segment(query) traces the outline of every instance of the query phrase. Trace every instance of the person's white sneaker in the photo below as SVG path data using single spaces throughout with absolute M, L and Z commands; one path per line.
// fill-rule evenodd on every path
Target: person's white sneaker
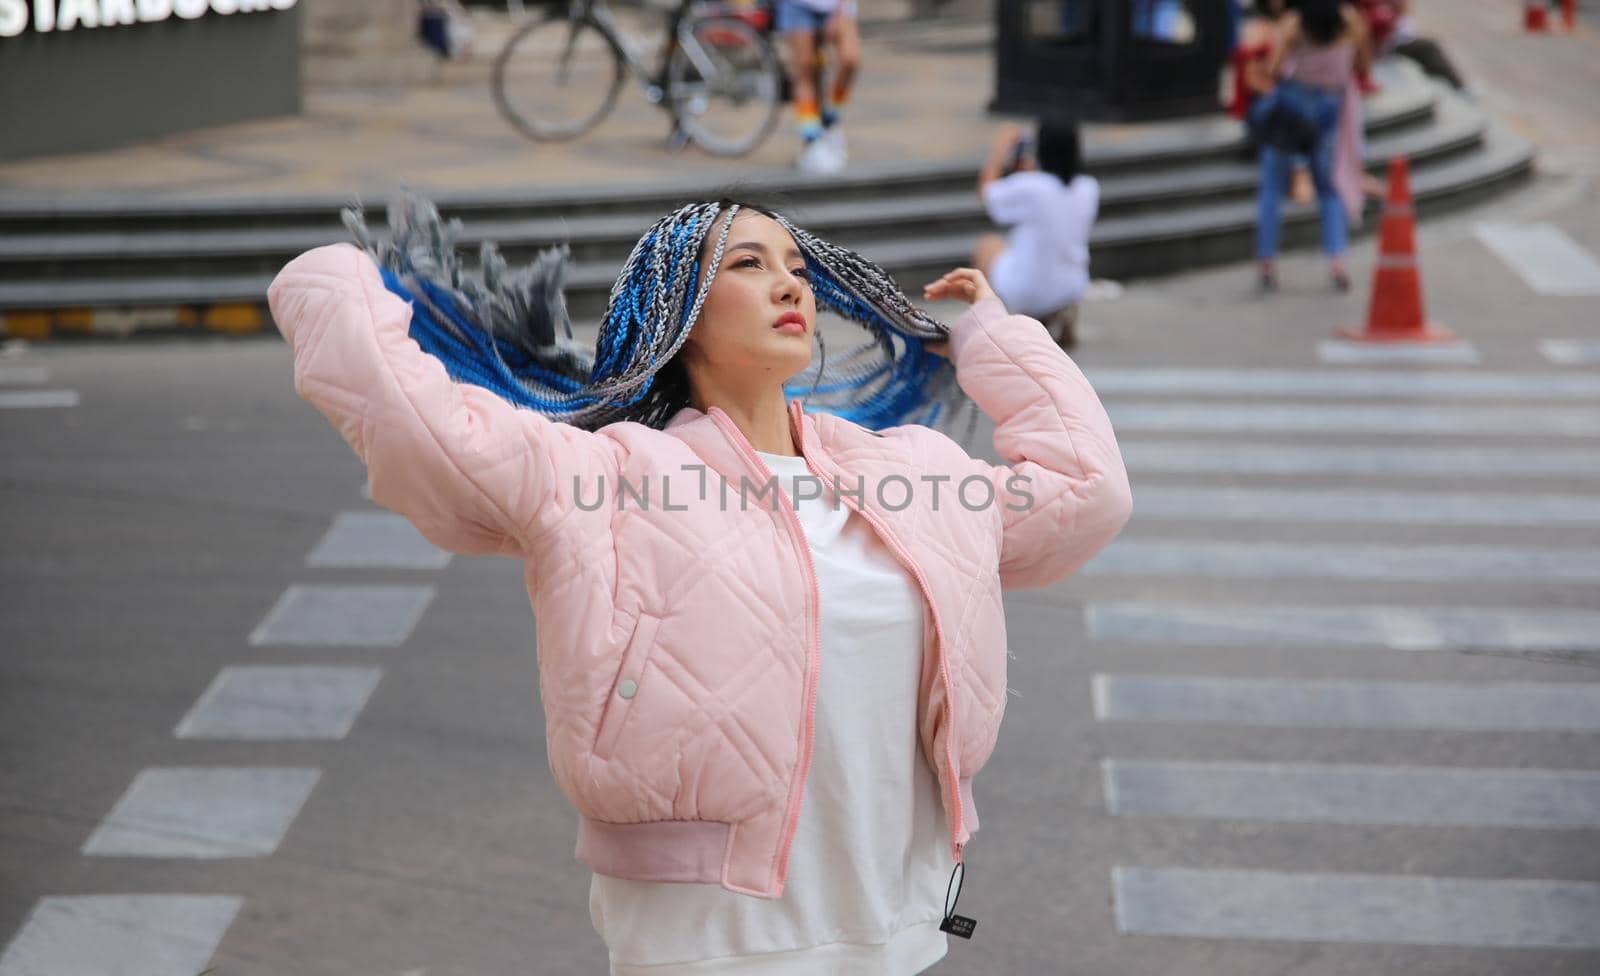
M 837 173 L 842 167 L 825 133 L 804 146 L 797 160 L 797 168 L 802 172 L 819 175 Z
M 837 124 L 824 130 L 821 139 L 829 144 L 829 149 L 835 165 L 835 171 L 842 170 L 846 165 L 848 156 L 845 138 L 841 126 Z

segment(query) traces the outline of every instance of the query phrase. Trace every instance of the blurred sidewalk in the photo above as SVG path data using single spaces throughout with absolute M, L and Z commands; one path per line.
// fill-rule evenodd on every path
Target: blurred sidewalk
M 489 87 L 490 66 L 513 24 L 506 16 L 475 11 L 473 50 L 464 60 L 442 63 L 430 83 L 388 90 L 314 90 L 306 92 L 303 114 L 192 131 L 118 149 L 38 158 L 0 165 L 0 199 L 128 195 L 175 198 L 300 196 L 382 191 L 401 182 L 429 192 L 540 187 L 572 187 L 724 180 L 789 173 L 798 149 L 787 104 L 768 142 L 746 158 L 718 159 L 691 147 L 676 152 L 668 147 L 669 116 L 647 102 L 633 80 L 626 81 L 613 112 L 597 129 L 575 141 L 540 144 L 522 138 L 497 113 Z M 863 68 L 845 119 L 852 165 L 978 160 L 1001 121 L 984 113 L 993 88 L 990 21 L 954 19 L 918 22 L 907 19 L 901 3 L 867 1 L 863 5 Z M 662 28 L 650 11 L 617 9 L 618 20 L 653 47 Z
M 1546 34 L 1529 34 L 1523 30 L 1521 0 L 1412 0 L 1420 34 L 1438 39 L 1464 74 L 1484 110 L 1539 147 L 1539 170 L 1548 175 L 1600 175 L 1600 71 L 1600 5 L 1588 0 L 1579 6 L 1584 15 L 1572 35 L 1558 29 Z
M 476 11 L 471 56 L 441 65 L 429 83 L 385 90 L 308 90 L 302 115 L 197 130 L 113 150 L 42 157 L 0 165 L 0 200 L 78 198 L 99 196 L 192 199 L 380 194 L 401 183 L 429 192 L 727 182 L 789 174 L 798 148 L 787 105 L 771 138 L 758 151 L 739 159 L 716 159 L 692 147 L 676 152 L 667 147 L 668 119 L 628 80 L 610 117 L 592 133 L 569 143 L 533 143 L 518 135 L 496 112 L 489 89 L 490 64 L 513 25 L 507 17 Z M 852 166 L 965 162 L 976 166 L 1001 120 L 984 111 L 993 91 L 992 18 L 913 19 L 901 0 L 864 0 L 864 66 L 846 117 Z M 1542 173 L 1593 173 L 1600 169 L 1600 115 L 1592 94 L 1600 89 L 1600 31 L 1589 21 L 1572 34 L 1530 35 L 1522 32 L 1520 6 L 1512 0 L 1419 0 L 1414 5 L 1423 34 L 1437 37 L 1462 67 L 1487 113 L 1508 123 L 1539 147 Z M 652 11 L 618 10 L 618 20 L 652 45 L 660 29 Z M 1135 137 L 1137 126 L 1086 126 L 1086 142 L 1100 146 Z

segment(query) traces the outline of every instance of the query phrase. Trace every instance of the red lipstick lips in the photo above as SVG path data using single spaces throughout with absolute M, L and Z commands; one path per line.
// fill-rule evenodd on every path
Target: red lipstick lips
M 774 323 L 773 328 L 786 333 L 797 334 L 804 334 L 806 327 L 804 316 L 797 312 L 788 312 L 783 315 Z

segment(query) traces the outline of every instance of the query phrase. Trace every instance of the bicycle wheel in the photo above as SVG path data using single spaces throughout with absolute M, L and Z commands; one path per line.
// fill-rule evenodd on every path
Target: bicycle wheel
M 503 47 L 494 64 L 492 82 L 495 101 L 502 115 L 521 132 L 534 140 L 556 140 L 577 137 L 596 125 L 613 107 L 624 78 L 624 58 L 609 36 L 590 18 L 574 20 L 562 13 L 553 13 L 521 28 Z
M 747 154 L 763 142 L 777 121 L 780 108 L 780 71 L 777 58 L 766 38 L 744 21 L 730 16 L 713 16 L 693 21 L 684 27 L 668 61 L 666 78 L 668 103 L 683 130 L 703 149 L 715 155 L 736 156 Z

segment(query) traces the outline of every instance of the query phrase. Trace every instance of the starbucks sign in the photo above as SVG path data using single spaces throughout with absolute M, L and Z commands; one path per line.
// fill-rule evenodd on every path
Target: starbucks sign
M 43 33 L 147 24 L 177 18 L 192 20 L 211 14 L 218 15 L 288 10 L 296 5 L 297 0 L 0 0 L 0 38 L 17 36 L 29 31 Z

